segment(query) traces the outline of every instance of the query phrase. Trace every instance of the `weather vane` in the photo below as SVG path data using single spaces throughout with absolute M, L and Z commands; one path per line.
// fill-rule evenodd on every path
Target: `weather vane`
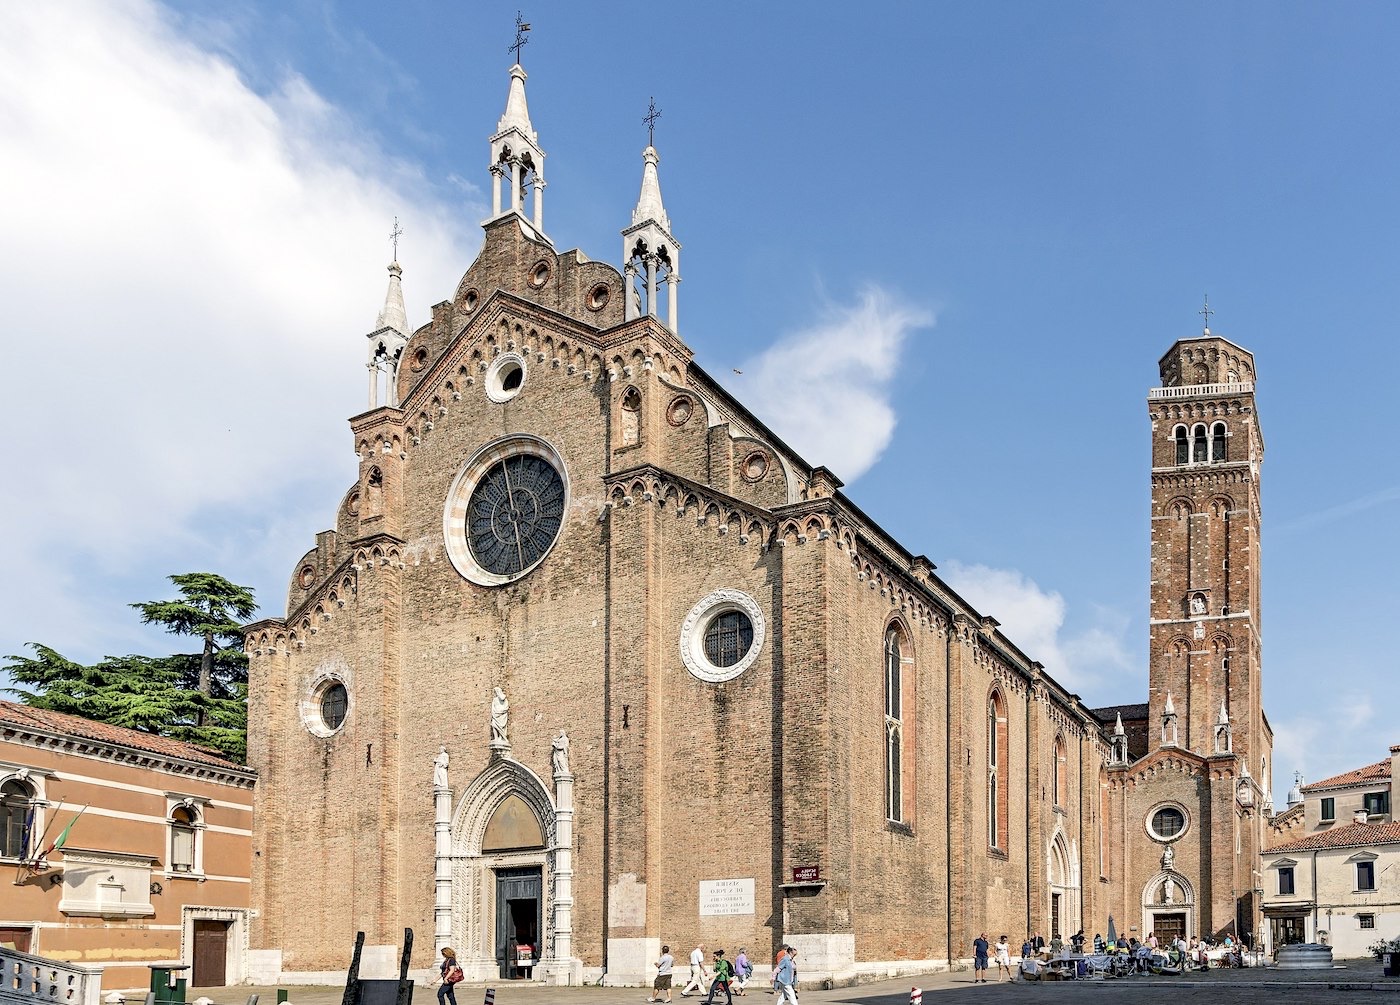
M 399 224 L 397 216 L 395 216 L 394 221 L 393 228 L 390 235 L 393 246 L 393 259 L 396 263 L 398 259 L 397 249 L 399 237 L 404 233 Z
M 1204 331 L 1209 333 L 1209 316 L 1215 312 L 1209 308 L 1208 297 L 1208 293 L 1204 299 L 1204 305 L 1202 309 L 1197 312 L 1205 318 Z
M 642 119 L 648 126 L 648 146 L 654 146 L 654 127 L 655 121 L 661 117 L 662 111 L 656 108 L 653 96 L 649 101 L 649 109 L 647 115 Z
M 523 21 L 521 12 L 517 10 L 517 15 L 515 23 L 516 27 L 515 39 L 513 45 L 509 48 L 515 52 L 515 63 L 520 64 L 521 50 L 529 41 L 526 35 L 531 29 L 531 25 Z

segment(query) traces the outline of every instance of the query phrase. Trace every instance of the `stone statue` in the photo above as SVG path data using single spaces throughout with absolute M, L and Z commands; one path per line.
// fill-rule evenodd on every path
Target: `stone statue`
M 445 745 L 440 747 L 440 752 L 433 760 L 433 787 L 444 788 L 448 787 L 448 775 L 449 757 Z
M 570 741 L 565 730 L 561 729 L 560 735 L 552 741 L 552 767 L 554 775 L 558 776 L 570 774 L 569 756 Z
M 1190 604 L 1190 610 L 1193 615 L 1205 614 L 1205 601 L 1202 595 L 1196 594 L 1191 597 Z
M 1174 849 L 1171 844 L 1167 844 L 1164 849 L 1161 861 L 1163 871 L 1171 871 L 1174 867 Z
M 1169 905 L 1174 904 L 1175 900 L 1175 884 L 1169 876 L 1164 882 L 1164 902 Z
M 494 693 L 491 705 L 490 722 L 493 745 L 508 745 L 509 741 L 507 736 L 509 703 L 502 688 L 498 686 L 494 688 Z

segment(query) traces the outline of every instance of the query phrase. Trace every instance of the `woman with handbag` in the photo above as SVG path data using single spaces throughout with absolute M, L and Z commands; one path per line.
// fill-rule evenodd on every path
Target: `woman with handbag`
M 457 960 L 455 952 L 451 947 L 444 947 L 441 951 L 443 959 L 440 965 L 440 985 L 437 991 L 437 998 L 440 1005 L 457 1005 L 455 994 L 455 985 L 463 980 L 463 971 Z

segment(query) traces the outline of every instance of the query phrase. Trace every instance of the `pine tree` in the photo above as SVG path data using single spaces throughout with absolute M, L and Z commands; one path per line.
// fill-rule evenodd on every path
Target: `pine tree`
M 202 641 L 201 652 L 158 657 L 135 655 L 108 657 L 91 666 L 75 663 L 47 645 L 29 643 L 36 656 L 8 656 L 8 672 L 19 687 L 8 689 L 27 704 L 210 747 L 241 762 L 246 752 L 247 659 L 241 649 L 242 629 L 238 619 L 248 620 L 257 608 L 252 591 L 210 573 L 194 573 L 169 577 L 182 593 L 179 599 L 130 605 L 143 613 L 143 622 L 164 625 L 172 634 L 198 636 Z

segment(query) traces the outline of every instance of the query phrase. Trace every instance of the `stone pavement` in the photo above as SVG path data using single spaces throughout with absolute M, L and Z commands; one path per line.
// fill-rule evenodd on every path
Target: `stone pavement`
M 1359 1005 L 1373 1002 L 1400 1005 L 1400 978 L 1384 978 L 1377 962 L 1353 961 L 1329 971 L 1280 971 L 1269 969 L 1221 970 L 1175 978 L 1139 977 L 1106 981 L 973 983 L 970 971 L 925 975 L 915 980 L 923 990 L 925 1005 L 960 1005 L 965 1002 L 1009 1003 L 1043 1002 L 1052 1005 L 1084 1002 L 1105 1005 L 1286 1005 L 1330 1001 Z M 495 1005 L 639 1005 L 647 999 L 649 989 L 609 987 L 554 987 L 504 980 L 496 983 Z M 911 980 L 902 979 L 831 990 L 800 990 L 801 1005 L 908 1005 Z M 244 1005 L 249 994 L 260 994 L 259 1005 L 276 1005 L 276 988 L 235 986 L 226 988 L 190 990 L 189 1001 L 204 993 L 220 1005 Z M 343 987 L 288 987 L 291 1005 L 340 1005 Z M 485 985 L 459 985 L 456 991 L 457 1005 L 482 1005 Z M 435 987 L 415 986 L 414 1005 L 435 1005 Z M 744 1005 L 778 1005 L 778 1001 L 754 984 L 748 995 L 756 1000 Z M 697 994 L 684 999 L 673 993 L 673 1005 L 700 1005 L 705 999 Z

